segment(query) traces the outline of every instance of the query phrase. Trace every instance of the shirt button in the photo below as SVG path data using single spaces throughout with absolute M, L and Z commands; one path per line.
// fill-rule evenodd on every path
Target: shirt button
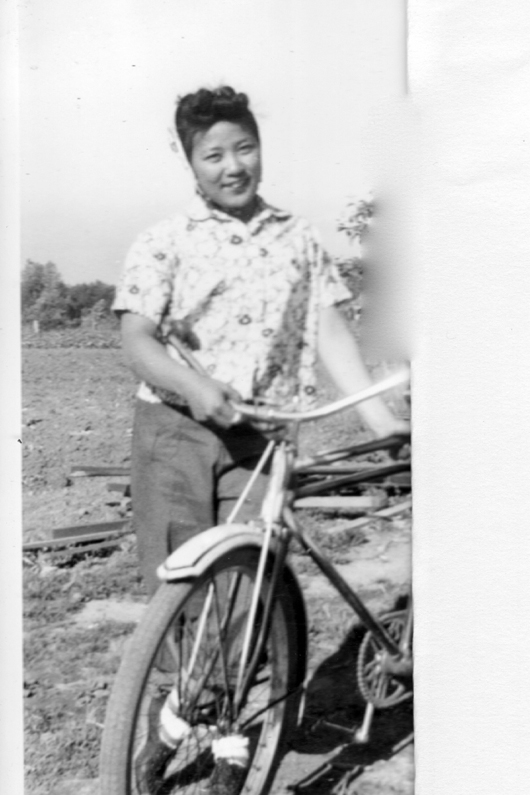
M 243 242 L 242 238 L 237 235 L 232 235 L 230 242 L 235 245 L 240 244 Z

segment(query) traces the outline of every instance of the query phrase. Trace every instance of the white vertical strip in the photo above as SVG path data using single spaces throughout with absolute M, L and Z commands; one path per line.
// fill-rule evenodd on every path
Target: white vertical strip
M 529 4 L 468 0 L 409 0 L 409 82 L 420 130 L 416 164 L 423 180 L 415 198 L 412 240 L 419 277 L 416 286 L 417 332 L 413 387 L 415 640 L 417 704 L 416 729 L 416 795 L 527 795 L 530 784 L 530 635 L 530 538 L 527 501 L 530 481 L 530 353 L 530 166 L 529 162 L 530 10 Z

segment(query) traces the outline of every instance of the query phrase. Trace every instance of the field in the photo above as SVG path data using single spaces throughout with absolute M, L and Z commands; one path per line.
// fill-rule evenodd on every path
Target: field
M 122 650 L 146 603 L 136 564 L 134 538 L 127 534 L 118 548 L 89 556 L 68 557 L 41 552 L 24 556 L 25 622 L 26 793 L 34 795 L 96 795 L 98 750 L 107 699 Z M 70 469 L 77 464 L 128 465 L 135 385 L 118 347 L 101 347 L 101 338 L 91 347 L 47 347 L 41 340 L 23 348 L 24 540 L 47 539 L 54 528 L 130 517 L 129 501 L 107 490 L 107 478 L 70 478 Z M 366 748 L 350 745 L 347 732 L 324 725 L 322 719 L 347 729 L 359 724 L 363 707 L 355 685 L 354 654 L 360 634 L 349 610 L 305 558 L 296 555 L 294 561 L 307 599 L 310 628 L 310 678 L 305 717 L 278 772 L 272 795 L 293 791 L 310 795 L 333 793 L 368 795 L 413 793 L 413 745 L 399 746 L 413 728 L 410 706 L 384 712 L 377 716 L 372 740 Z M 362 529 L 348 532 L 349 517 L 337 516 L 327 520 L 313 513 L 306 519 L 347 580 L 353 580 L 370 608 L 390 609 L 406 590 L 410 572 L 410 516 L 401 516 L 391 521 L 374 520 Z M 309 448 L 357 437 L 360 432 L 351 416 L 309 430 L 304 443 Z M 327 534 L 322 531 L 331 525 L 339 530 Z

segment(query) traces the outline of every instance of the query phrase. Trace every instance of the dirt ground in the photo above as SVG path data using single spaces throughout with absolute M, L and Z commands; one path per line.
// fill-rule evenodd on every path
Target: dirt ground
M 128 534 L 118 548 L 97 556 L 65 559 L 45 553 L 25 556 L 25 676 L 27 792 L 37 795 L 96 795 L 98 750 L 105 705 L 123 646 L 144 610 L 145 597 L 136 566 L 134 539 Z M 49 539 L 53 528 L 130 518 L 130 505 L 117 492 L 107 491 L 107 484 L 120 478 L 71 478 L 71 468 L 80 464 L 128 467 L 135 385 L 118 349 L 26 348 L 23 353 L 24 540 Z M 294 792 L 310 795 L 412 795 L 414 784 L 411 705 L 406 705 L 376 714 L 371 742 L 363 747 L 351 743 L 351 732 L 362 719 L 363 704 L 355 682 L 355 655 L 361 635 L 351 612 L 308 560 L 296 555 L 294 561 L 306 598 L 309 619 L 310 675 L 304 719 L 279 769 L 272 791 L 273 795 Z M 336 516 L 326 524 L 338 529 L 325 540 L 326 551 L 372 610 L 390 610 L 406 591 L 410 576 L 411 519 L 407 512 L 390 521 L 374 520 L 360 530 L 348 531 L 352 518 Z M 307 444 L 327 447 L 338 439 L 345 444 L 344 418 L 308 432 Z M 350 422 L 352 437 L 359 432 Z

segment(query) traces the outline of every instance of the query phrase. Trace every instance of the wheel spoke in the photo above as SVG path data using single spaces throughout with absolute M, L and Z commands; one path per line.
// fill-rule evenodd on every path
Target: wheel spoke
M 200 616 L 198 629 L 189 663 L 186 672 L 188 680 L 189 679 L 194 668 L 203 635 L 213 596 L 213 583 L 209 584 L 206 600 Z

